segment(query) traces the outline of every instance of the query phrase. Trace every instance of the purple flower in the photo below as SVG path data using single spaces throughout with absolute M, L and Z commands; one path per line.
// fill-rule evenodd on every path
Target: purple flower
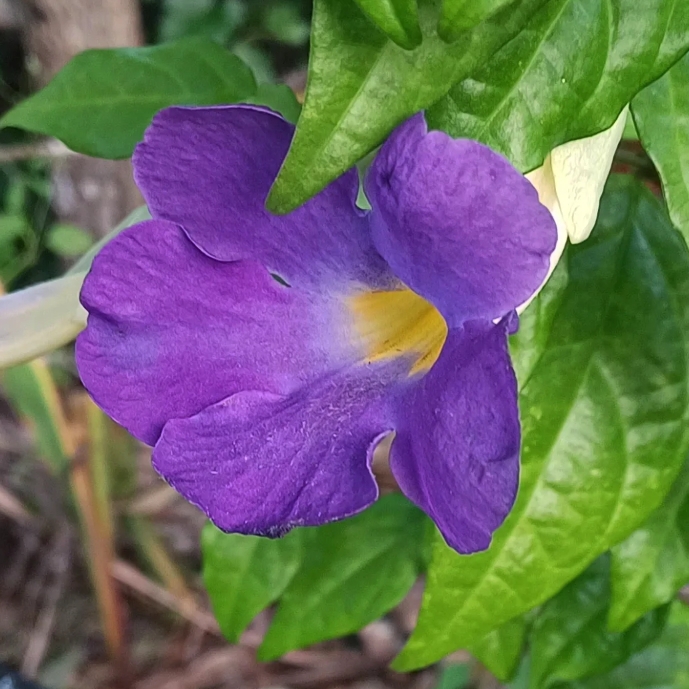
M 81 378 L 96 402 L 112 417 L 153 449 L 156 471 L 224 531 L 277 536 L 296 526 L 321 524 L 357 513 L 375 501 L 379 492 L 370 468 L 374 447 L 393 432 L 390 466 L 403 492 L 431 516 L 452 548 L 464 553 L 484 549 L 514 503 L 518 482 L 520 434 L 516 382 L 506 345 L 516 307 L 539 288 L 556 242 L 555 224 L 528 181 L 503 158 L 478 143 L 428 131 L 422 114 L 412 118 L 393 133 L 370 168 L 365 187 L 373 211 L 357 209 L 358 176 L 352 169 L 301 208 L 284 217 L 266 212 L 264 202 L 288 149 L 294 128 L 274 113 L 251 106 L 168 109 L 158 114 L 134 156 L 136 179 L 154 218 L 118 235 L 97 255 L 80 297 L 89 314 L 87 329 L 78 337 L 76 353 Z

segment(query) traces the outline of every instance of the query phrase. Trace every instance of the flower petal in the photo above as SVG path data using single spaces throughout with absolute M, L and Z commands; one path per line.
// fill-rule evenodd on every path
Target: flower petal
M 276 282 L 262 266 L 254 262 L 221 263 L 204 255 L 191 243 L 179 227 L 168 222 L 152 220 L 131 227 L 107 244 L 95 259 L 80 296 L 89 314 L 87 329 L 78 337 L 76 351 L 77 365 L 84 384 L 100 407 L 137 437 L 150 444 L 155 443 L 165 422 L 172 418 L 190 416 L 240 390 L 259 389 L 282 395 L 359 356 L 348 340 L 346 307 L 332 299 L 305 294 Z
M 548 209 L 552 216 L 557 229 L 557 244 L 549 259 L 549 269 L 540 286 L 525 302 L 516 307 L 517 313 L 521 315 L 545 285 L 562 257 L 567 244 L 568 234 L 556 191 L 555 181 L 552 167 L 551 156 L 548 154 L 542 166 L 524 175 L 538 192 L 540 202 Z
M 252 105 L 197 108 L 172 107 L 158 113 L 134 155 L 135 176 L 153 216 L 180 224 L 195 244 L 210 256 L 223 261 L 249 259 L 258 261 L 290 283 L 318 285 L 324 278 L 375 285 L 389 272 L 372 245 L 366 217 L 355 205 L 358 188 L 357 171 L 352 169 L 299 209 L 285 216 L 276 216 L 266 211 L 264 203 L 289 147 L 295 127 L 276 114 Z
M 514 501 L 518 486 L 520 431 L 517 402 L 517 386 L 507 350 L 507 321 L 497 325 L 475 321 L 460 329 L 451 330 L 438 360 L 429 373 L 415 384 L 400 401 L 395 436 L 391 451 L 391 469 L 403 492 L 432 518 L 450 546 L 461 553 L 472 553 L 489 547 L 493 531 L 504 521 Z
M 453 328 L 470 319 L 495 319 L 505 315 L 527 299 L 538 287 L 547 273 L 550 255 L 556 245 L 557 231 L 550 213 L 540 203 L 533 187 L 507 160 L 477 142 L 453 139 L 443 132 L 428 132 L 423 115 L 417 115 L 395 131 L 383 147 L 370 169 L 366 182 L 366 190 L 372 206 L 373 239 L 377 248 L 399 278 L 412 289 L 433 303 Z
M 579 243 L 588 238 L 595 224 L 604 187 L 611 169 L 615 153 L 622 137 L 630 106 L 626 106 L 610 128 L 590 137 L 568 142 L 557 147 L 551 153 L 552 169 L 559 203 L 571 243 Z
M 386 365 L 375 367 L 353 367 L 285 397 L 258 391 L 243 391 L 187 419 L 172 420 L 165 427 L 153 454 L 154 467 L 175 489 L 205 512 L 218 527 L 226 531 L 279 537 L 294 526 L 317 525 L 343 518 L 362 510 L 377 498 L 379 493 L 370 468 L 374 447 L 391 427 L 384 417 L 386 388 L 400 373 L 397 366 Z

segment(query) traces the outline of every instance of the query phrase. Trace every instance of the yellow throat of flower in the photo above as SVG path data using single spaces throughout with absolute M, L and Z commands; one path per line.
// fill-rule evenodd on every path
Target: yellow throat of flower
M 410 375 L 424 372 L 431 368 L 437 359 L 447 336 L 447 326 L 444 319 L 434 306 L 408 288 L 391 291 L 366 292 L 353 296 L 350 300 L 349 305 L 358 334 L 363 342 L 366 354 L 366 363 L 380 362 L 404 356 L 410 358 L 411 364 Z

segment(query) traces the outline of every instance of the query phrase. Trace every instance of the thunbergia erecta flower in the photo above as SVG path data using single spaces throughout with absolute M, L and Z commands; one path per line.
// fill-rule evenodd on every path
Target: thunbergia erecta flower
M 423 115 L 415 116 L 392 133 L 369 170 L 364 187 L 373 209 L 366 213 L 356 206 L 358 175 L 351 169 L 301 208 L 285 216 L 272 215 L 263 205 L 293 137 L 293 126 L 274 113 L 251 105 L 204 108 L 169 108 L 159 113 L 134 154 L 135 177 L 154 218 L 123 231 L 97 255 L 80 296 L 89 320 L 75 347 L 79 372 L 94 401 L 135 436 L 151 446 L 156 471 L 224 531 L 277 536 L 296 526 L 324 524 L 357 513 L 375 501 L 379 492 L 370 467 L 375 446 L 394 432 L 389 464 L 401 490 L 433 519 L 451 547 L 464 553 L 485 549 L 514 502 L 518 483 L 520 436 L 516 384 L 506 341 L 515 324 L 514 308 L 539 288 L 556 242 L 555 224 L 531 184 L 503 158 L 478 143 L 428 131 Z

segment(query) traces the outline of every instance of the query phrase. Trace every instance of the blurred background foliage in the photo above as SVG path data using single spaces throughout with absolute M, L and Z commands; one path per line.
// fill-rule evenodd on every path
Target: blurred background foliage
M 139 8 L 143 41 L 150 45 L 192 36 L 202 36 L 227 47 L 249 65 L 259 83 L 286 82 L 298 92 L 303 91 L 308 50 L 311 1 L 305 0 L 142 0 Z M 0 280 L 8 292 L 61 274 L 66 264 L 89 248 L 94 229 L 62 222 L 52 203 L 54 187 L 51 181 L 51 171 L 65 153 L 60 149 L 38 149 L 39 156 L 32 158 L 31 137 L 17 129 L 0 130 L 0 239 Z M 20 20 L 31 22 L 16 5 L 4 0 L 5 23 L 0 22 L 0 115 L 32 92 L 44 80 L 35 72 L 38 68 L 22 38 L 25 28 L 21 28 Z M 121 219 L 130 208 L 124 207 L 119 214 Z

